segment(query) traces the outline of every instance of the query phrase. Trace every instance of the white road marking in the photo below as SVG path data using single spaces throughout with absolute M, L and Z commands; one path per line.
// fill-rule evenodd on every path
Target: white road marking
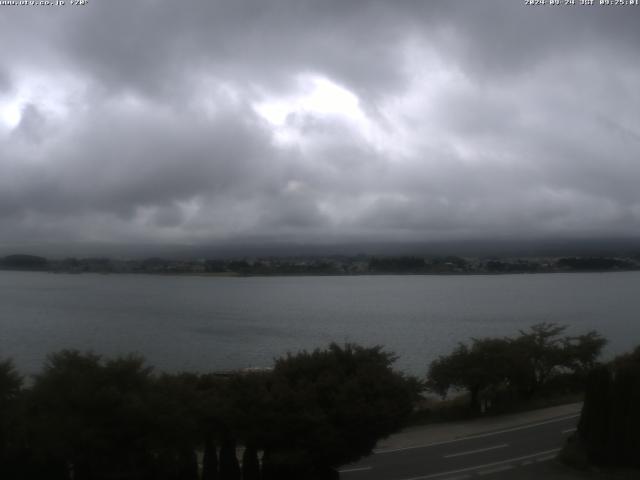
M 420 445 L 400 448 L 381 450 L 374 450 L 374 454 L 385 454 L 408 450 L 418 449 L 447 444 L 468 440 L 487 437 L 520 430 L 539 426 L 554 423 L 579 417 L 580 414 L 571 415 L 562 417 L 540 422 L 510 428 L 497 431 L 457 438 L 451 440 Z
M 566 429 L 561 431 L 562 434 L 566 434 L 574 432 L 578 429 L 574 427 L 575 428 Z
M 548 455 L 540 457 L 539 457 L 534 461 L 539 462 L 543 462 L 555 459 L 556 457 L 556 455 Z
M 445 455 L 442 457 L 446 458 L 450 458 L 479 453 L 496 449 L 504 448 L 508 447 L 508 444 L 500 444 L 502 445 L 497 445 L 480 449 L 478 449 L 462 452 L 451 454 Z
M 545 456 L 559 452 L 562 449 L 558 448 L 557 449 L 549 450 L 535 453 L 523 456 L 481 465 L 474 466 L 461 469 L 437 473 L 421 476 L 402 479 L 403 480 L 424 480 L 467 472 L 480 470 L 490 468 L 496 466 L 520 461 L 542 456 Z
M 339 470 L 339 473 L 348 473 L 352 472 L 365 471 L 372 470 L 372 468 L 371 466 L 367 466 L 365 467 L 361 467 L 345 469 Z
M 512 465 L 503 465 L 505 466 L 500 466 L 485 470 L 479 471 L 478 474 L 480 475 L 484 475 L 501 472 L 502 471 L 513 469 L 515 467 Z

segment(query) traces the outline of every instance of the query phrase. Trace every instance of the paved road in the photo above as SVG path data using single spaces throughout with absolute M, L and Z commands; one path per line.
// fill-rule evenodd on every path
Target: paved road
M 341 480 L 459 480 L 477 478 L 518 478 L 514 469 L 529 470 L 539 464 L 553 459 L 570 433 L 574 431 L 578 418 L 576 413 L 532 423 L 441 442 L 391 449 L 381 450 L 355 464 L 341 468 Z M 513 476 L 504 476 L 508 471 Z

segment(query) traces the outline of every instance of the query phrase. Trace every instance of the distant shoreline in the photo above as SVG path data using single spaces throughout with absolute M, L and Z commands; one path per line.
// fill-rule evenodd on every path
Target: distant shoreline
M 86 273 L 142 273 L 158 275 L 178 275 L 215 277 L 260 276 L 347 276 L 370 275 L 489 275 L 535 273 L 592 272 L 629 271 L 640 270 L 640 255 L 625 257 L 610 256 L 576 257 L 463 257 L 451 255 L 447 256 L 348 256 L 340 255 L 320 257 L 276 257 L 221 259 L 208 258 L 179 260 L 153 257 L 135 260 L 114 259 L 101 257 L 53 259 L 27 254 L 13 254 L 0 259 L 0 269 L 20 271 L 44 271 L 73 274 Z
M 384 276 L 493 276 L 520 275 L 568 274 L 624 273 L 629 272 L 639 272 L 640 268 L 620 270 L 563 270 L 507 272 L 373 272 L 351 273 L 250 273 L 224 272 L 204 272 L 200 273 L 190 272 L 105 272 L 94 271 L 78 272 L 46 270 L 0 268 L 0 272 L 48 273 L 58 275 L 133 275 L 143 275 L 163 277 L 210 277 L 219 278 L 294 277 L 358 277 L 373 276 L 377 277 Z

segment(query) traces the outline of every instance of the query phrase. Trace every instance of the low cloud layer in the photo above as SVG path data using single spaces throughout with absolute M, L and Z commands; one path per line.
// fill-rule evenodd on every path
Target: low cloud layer
M 562 6 L 528 7 L 519 2 L 248 1 L 132 2 L 93 1 L 83 7 L 0 7 L 0 35 L 8 47 L 0 51 L 0 248 L 17 245 L 112 244 L 204 245 L 250 241 L 336 243 L 356 241 L 407 242 L 498 238 L 633 237 L 640 235 L 640 118 L 639 7 Z

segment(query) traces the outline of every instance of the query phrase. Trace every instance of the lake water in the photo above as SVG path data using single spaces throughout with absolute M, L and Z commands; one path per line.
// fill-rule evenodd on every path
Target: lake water
M 48 353 L 65 348 L 90 349 L 106 355 L 133 352 L 142 353 L 157 368 L 172 371 L 191 369 L 202 371 L 271 366 L 273 358 L 289 352 L 326 346 L 330 342 L 356 342 L 367 346 L 381 344 L 400 355 L 396 367 L 411 373 L 425 374 L 429 361 L 470 337 L 516 334 L 519 329 L 541 321 L 557 322 L 571 326 L 567 333 L 576 334 L 595 328 L 610 340 L 606 355 L 622 352 L 640 343 L 640 272 L 613 273 L 464 276 L 251 277 L 247 278 L 128 275 L 75 275 L 0 271 L 0 357 L 12 357 L 21 371 L 29 373 L 38 371 Z

